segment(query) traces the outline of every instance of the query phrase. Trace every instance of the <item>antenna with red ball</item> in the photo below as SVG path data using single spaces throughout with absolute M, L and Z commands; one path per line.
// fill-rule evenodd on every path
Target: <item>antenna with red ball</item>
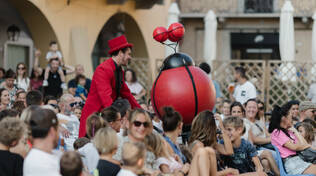
M 176 54 L 176 49 L 180 40 L 182 39 L 185 32 L 185 30 L 182 24 L 180 23 L 173 23 L 169 26 L 168 30 L 164 27 L 157 27 L 153 32 L 153 37 L 156 41 L 173 49 L 175 49 L 174 50 Z M 171 42 L 177 42 L 175 43 L 168 43 L 170 44 L 164 43 L 168 38 Z

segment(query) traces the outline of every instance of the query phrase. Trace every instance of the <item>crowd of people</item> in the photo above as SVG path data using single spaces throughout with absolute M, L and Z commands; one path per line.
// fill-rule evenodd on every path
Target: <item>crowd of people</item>
M 22 63 L 17 64 L 16 71 L 0 69 L 1 84 L 0 95 L 0 173 L 4 175 L 12 175 L 39 176 L 44 174 L 50 176 L 78 176 L 82 175 L 99 176 L 171 175 L 180 176 L 202 176 L 259 175 L 280 176 L 280 167 L 277 161 L 280 156 L 284 164 L 284 168 L 288 174 L 316 174 L 315 138 L 316 126 L 316 104 L 310 101 L 302 101 L 292 100 L 283 105 L 275 106 L 270 115 L 265 114 L 265 104 L 256 98 L 256 87 L 246 78 L 245 69 L 236 66 L 234 76 L 237 84 L 228 99 L 224 99 L 217 82 L 216 89 L 217 99 L 214 111 L 208 110 L 198 113 L 191 125 L 188 138 L 181 138 L 184 124 L 180 113 L 176 112 L 172 107 L 163 107 L 164 113 L 161 118 L 156 116 L 150 101 L 146 97 L 146 89 L 137 80 L 135 72 L 130 69 L 126 70 L 124 79 L 132 94 L 139 103 L 141 108 L 133 108 L 128 100 L 118 98 L 109 106 L 88 116 L 85 122 L 85 136 L 80 138 L 79 129 L 81 121 L 81 111 L 88 97 L 92 81 L 84 75 L 83 65 L 78 65 L 74 68 L 63 64 L 61 53 L 56 42 L 51 42 L 46 58 L 49 64 L 43 70 L 38 64 L 38 60 L 41 54 L 37 50 L 35 62 L 31 77 L 28 77 L 26 64 Z M 200 68 L 209 74 L 212 69 L 205 63 L 201 63 Z M 65 76 L 71 74 L 75 74 L 75 78 L 66 83 Z M 303 153 L 308 152 L 308 157 Z

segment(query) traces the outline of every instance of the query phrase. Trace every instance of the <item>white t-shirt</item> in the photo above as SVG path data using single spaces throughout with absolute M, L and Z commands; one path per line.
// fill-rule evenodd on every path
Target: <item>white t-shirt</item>
M 233 97 L 234 97 L 236 101 L 241 102 L 239 103 L 243 104 L 248 100 L 254 98 L 256 98 L 256 89 L 254 85 L 251 82 L 247 81 L 242 85 L 237 85 L 234 92 Z
M 59 163 L 60 158 L 59 157 L 40 150 L 35 148 L 33 148 L 28 154 L 25 159 L 24 161 L 23 170 L 23 175 L 26 176 L 44 176 L 42 175 L 49 176 L 60 176 L 60 172 Z
M 143 86 L 139 83 L 137 82 L 129 84 L 127 81 L 126 83 L 132 94 L 138 95 L 143 89 Z
M 312 83 L 310 86 L 307 96 L 313 103 L 316 103 L 316 83 Z
M 24 91 L 28 91 L 28 90 L 30 83 L 30 79 L 27 77 L 22 79 L 18 78 L 14 81 L 14 84 L 19 88 L 24 89 Z
M 47 52 L 46 58 L 48 62 L 51 58 L 53 58 L 54 55 L 58 55 L 56 56 L 60 59 L 62 59 L 62 55 L 60 51 L 55 51 L 57 52 L 48 51 L 50 52 Z
M 118 176 L 138 176 L 136 174 L 129 170 L 124 169 L 122 168 L 117 175 Z
M 163 132 L 162 121 L 161 120 L 158 122 L 157 122 L 153 120 L 152 119 L 153 126 L 154 126 Z
M 67 123 L 63 123 L 62 126 L 67 129 L 70 133 L 69 137 L 68 138 L 64 138 L 65 143 L 67 148 L 67 150 L 73 150 L 73 144 L 76 139 L 78 139 L 79 131 L 79 129 L 80 123 L 78 119 L 75 115 L 71 115 L 69 116 L 59 113 L 58 112 L 57 117 L 59 121 L 61 120 Z
M 97 150 L 94 145 L 91 142 L 84 145 L 84 146 L 79 149 L 78 150 L 79 154 L 80 153 L 83 163 L 88 169 L 88 170 L 91 174 L 97 167 L 97 165 L 99 161 L 99 155 Z

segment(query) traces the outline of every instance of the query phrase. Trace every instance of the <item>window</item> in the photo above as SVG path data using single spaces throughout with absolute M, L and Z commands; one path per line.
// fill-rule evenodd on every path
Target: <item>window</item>
M 244 0 L 244 12 L 247 13 L 272 13 L 273 11 L 273 0 Z

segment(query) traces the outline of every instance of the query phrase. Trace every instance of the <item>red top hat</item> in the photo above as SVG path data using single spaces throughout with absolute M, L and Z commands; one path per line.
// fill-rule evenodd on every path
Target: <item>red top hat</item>
M 127 47 L 131 47 L 132 49 L 133 45 L 133 44 L 128 43 L 126 37 L 123 35 L 120 36 L 115 38 L 108 41 L 108 44 L 110 48 L 110 51 L 108 52 L 110 55 L 114 52 Z

